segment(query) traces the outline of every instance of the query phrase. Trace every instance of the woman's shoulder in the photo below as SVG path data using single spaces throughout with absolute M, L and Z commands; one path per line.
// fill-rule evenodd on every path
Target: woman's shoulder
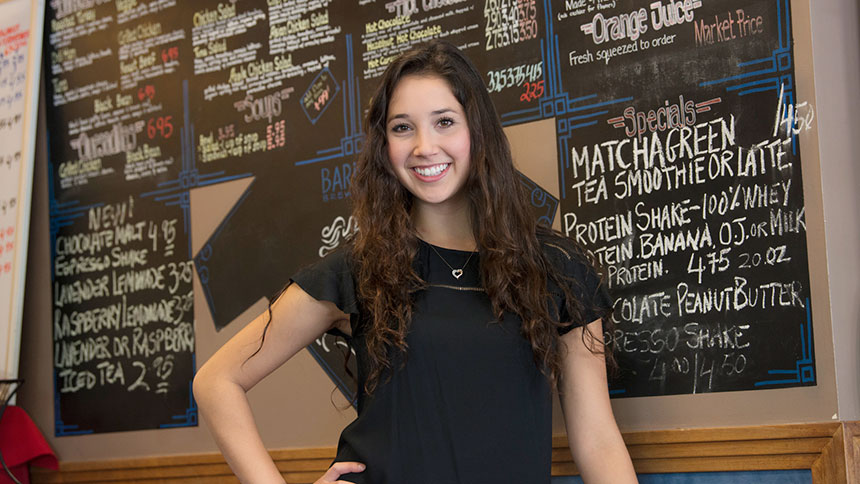
M 538 239 L 541 244 L 550 271 L 555 277 L 548 278 L 548 288 L 550 292 L 563 297 L 571 296 L 575 302 L 574 308 L 579 308 L 580 314 L 570 314 L 570 308 L 564 305 L 561 315 L 562 321 L 576 321 L 584 324 L 599 318 L 611 311 L 612 302 L 605 284 L 583 246 L 571 239 L 543 227 L 538 233 Z M 566 292 L 561 286 L 567 287 Z
M 319 259 L 312 261 L 304 266 L 299 270 L 306 270 L 342 272 L 350 272 L 353 266 L 353 254 L 352 245 L 348 242 L 344 242 L 336 247 L 330 248 L 321 248 L 319 252 Z
M 348 243 L 344 243 L 336 247 L 320 254 L 321 258 L 319 262 L 326 262 L 331 264 L 346 265 L 352 265 L 353 253 L 352 244 Z
M 317 300 L 325 300 L 333 302 L 345 313 L 358 313 L 358 308 L 354 281 L 351 246 L 347 245 L 338 248 L 326 254 L 320 259 L 299 269 L 291 278 L 291 282 L 297 283 L 302 289 Z

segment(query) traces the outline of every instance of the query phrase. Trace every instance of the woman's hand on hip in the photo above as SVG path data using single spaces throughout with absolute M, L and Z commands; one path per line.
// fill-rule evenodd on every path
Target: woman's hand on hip
M 339 477 L 344 474 L 353 473 L 359 473 L 365 470 L 365 465 L 358 462 L 336 462 L 331 466 L 321 478 L 317 480 L 314 484 L 354 484 L 350 482 L 339 480 Z

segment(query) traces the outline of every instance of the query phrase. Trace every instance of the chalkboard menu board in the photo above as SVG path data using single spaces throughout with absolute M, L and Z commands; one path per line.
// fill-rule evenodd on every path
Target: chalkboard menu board
M 181 5 L 171 0 L 51 1 L 46 25 L 51 144 L 51 228 L 53 237 L 58 434 L 195 424 L 196 410 L 188 388 L 193 370 L 192 304 L 206 304 L 220 330 L 262 297 L 274 294 L 298 268 L 327 255 L 357 228 L 349 217 L 350 177 L 364 138 L 360 121 L 379 76 L 394 56 L 417 43 L 441 37 L 461 47 L 477 63 L 505 126 L 553 118 L 559 156 L 558 187 L 543 187 L 524 176 L 537 217 L 550 224 L 559 214 L 564 232 L 583 243 L 603 266 L 616 302 L 617 331 L 606 336 L 617 343 L 624 371 L 612 388 L 616 396 L 654 395 L 815 384 L 801 176 L 797 134 L 811 123 L 812 111 L 796 103 L 788 0 L 742 2 L 582 0 L 376 0 L 336 3 L 329 0 L 205 1 Z M 207 240 L 191 244 L 191 193 L 241 179 L 249 185 Z M 349 398 L 355 393 L 343 369 L 343 344 L 328 334 L 308 348 Z M 192 301 L 191 272 L 199 276 L 204 300 Z
M 806 104 L 796 104 L 789 2 L 769 0 L 734 2 L 681 1 L 643 2 L 598 0 L 594 2 L 554 2 L 553 30 L 569 34 L 556 36 L 554 54 L 558 68 L 548 81 L 557 101 L 546 109 L 556 114 L 564 232 L 588 247 L 602 265 L 615 300 L 616 331 L 607 336 L 617 344 L 624 373 L 613 385 L 615 395 L 634 396 L 739 390 L 815 384 L 805 218 L 797 134 L 808 128 L 814 115 Z
M 60 435 L 197 425 L 197 411 L 191 395 L 195 342 L 193 323 L 193 265 L 189 248 L 188 180 L 193 173 L 183 93 L 179 53 L 188 50 L 184 21 L 173 1 L 146 2 L 49 1 L 46 22 L 46 74 L 50 152 L 49 179 L 55 393 L 55 434 Z

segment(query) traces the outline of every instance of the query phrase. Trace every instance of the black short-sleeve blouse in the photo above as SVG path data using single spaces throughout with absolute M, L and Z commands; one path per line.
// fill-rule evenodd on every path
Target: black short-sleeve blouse
M 549 483 L 551 458 L 551 390 L 548 380 L 534 362 L 531 348 L 521 333 L 521 319 L 509 313 L 500 321 L 495 321 L 488 296 L 480 285 L 478 254 L 432 246 L 421 241 L 415 267 L 428 286 L 416 295 L 413 317 L 407 337 L 408 351 L 404 361 L 395 361 L 394 370 L 384 378 L 371 396 L 364 394 L 363 388 L 368 372 L 363 319 L 367 317 L 357 299 L 348 250 L 337 250 L 317 263 L 298 272 L 291 280 L 316 299 L 332 301 L 351 318 L 351 343 L 356 352 L 358 367 L 358 417 L 342 432 L 335 461 L 359 461 L 367 464 L 364 473 L 343 475 L 341 479 L 359 484 L 400 484 Z M 612 305 L 603 284 L 570 241 L 560 238 L 542 240 L 547 261 L 569 282 L 570 293 L 582 303 L 582 317 L 564 330 L 599 319 Z M 547 285 L 564 322 L 568 317 L 563 292 L 552 280 Z M 463 276 L 455 279 L 448 264 L 456 268 L 463 267 Z

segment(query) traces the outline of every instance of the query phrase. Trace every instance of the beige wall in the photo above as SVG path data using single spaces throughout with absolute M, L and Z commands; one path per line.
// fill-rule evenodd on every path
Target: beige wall
M 857 213 L 860 206 L 860 157 L 857 146 L 860 131 L 856 117 L 860 110 L 860 11 L 860 3 L 855 0 L 815 1 L 811 14 L 813 32 L 812 45 L 815 61 L 815 73 L 818 85 L 815 96 L 820 136 L 821 180 L 823 188 L 823 212 L 825 225 L 831 310 L 838 390 L 839 418 L 845 420 L 860 420 L 860 285 L 857 278 L 860 273 L 860 218 Z
M 858 286 L 855 275 L 860 271 L 860 222 L 850 217 L 860 208 L 857 191 L 860 186 L 860 171 L 849 145 L 860 134 L 848 116 L 858 111 L 860 43 L 858 39 L 858 8 L 855 0 L 817 1 L 810 20 L 810 0 L 793 1 L 799 98 L 815 105 L 820 133 L 813 129 L 804 135 L 802 152 L 815 326 L 815 346 L 819 385 L 815 387 L 615 400 L 614 404 L 620 425 L 626 430 L 726 426 L 825 421 L 837 414 L 844 419 L 858 419 L 858 330 Z M 47 192 L 45 149 L 41 145 L 37 152 L 24 321 L 21 373 L 27 382 L 20 392 L 19 404 L 28 410 L 63 461 L 74 461 L 216 451 L 204 423 L 198 427 L 54 438 L 51 334 L 51 305 Z M 340 430 L 355 416 L 351 409 L 341 410 L 343 402 L 328 379 L 307 352 L 303 352 L 250 392 L 250 399 L 266 445 L 275 448 L 335 445 Z M 234 322 L 218 335 L 209 316 L 199 304 L 195 312 L 198 366 L 242 325 Z M 530 153 L 529 162 L 554 156 L 554 144 L 535 155 L 534 131 L 552 129 L 553 122 L 534 127 L 518 127 L 510 130 L 515 153 Z M 40 122 L 38 144 L 45 144 L 44 116 Z M 558 176 L 551 173 L 528 173 L 533 178 Z M 812 74 L 813 53 L 817 87 L 813 91 Z M 562 431 L 561 419 L 556 417 L 555 430 Z M 256 308 L 240 319 L 249 320 Z

